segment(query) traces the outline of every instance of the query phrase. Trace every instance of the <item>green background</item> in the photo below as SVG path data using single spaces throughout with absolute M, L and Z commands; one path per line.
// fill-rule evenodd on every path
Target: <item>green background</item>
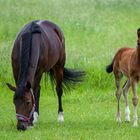
M 131 111 L 131 123 L 124 123 L 124 99 L 122 96 L 121 101 L 122 123 L 118 124 L 115 119 L 116 107 L 115 87 L 113 75 L 112 74 L 108 75 L 105 70 L 106 65 L 110 63 L 116 51 L 121 47 L 127 46 L 135 48 L 137 39 L 136 32 L 140 25 L 140 0 L 60 0 L 0 0 L 0 140 L 136 140 L 140 139 L 140 127 L 135 128 L 132 126 L 133 122 L 133 118 L 132 93 L 129 94 L 129 100 Z M 33 129 L 28 130 L 25 132 L 18 132 L 16 129 L 16 123 L 15 112 L 13 103 L 13 95 L 6 85 L 6 81 L 14 85 L 15 85 L 12 73 L 11 64 L 11 52 L 13 43 L 16 35 L 27 22 L 38 19 L 44 19 L 52 21 L 61 27 L 61 28 L 64 33 L 66 41 L 66 52 L 67 58 L 66 63 L 66 67 L 85 70 L 87 74 L 84 82 L 77 86 L 72 90 L 63 95 L 63 104 L 65 121 L 62 125 L 57 122 L 57 94 L 51 89 L 49 78 L 46 83 L 43 75 L 41 83 L 40 116 L 38 122 Z M 140 110 L 138 107 L 138 114 L 140 114 Z M 123 82 L 126 81 L 124 77 Z

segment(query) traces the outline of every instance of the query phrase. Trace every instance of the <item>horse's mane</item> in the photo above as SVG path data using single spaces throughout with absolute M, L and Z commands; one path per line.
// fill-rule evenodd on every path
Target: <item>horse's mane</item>
M 38 25 L 34 22 L 33 21 L 30 25 L 30 29 L 29 27 L 28 29 L 25 33 L 25 30 L 22 34 L 21 32 L 21 42 L 22 42 L 20 54 L 20 70 L 17 84 L 17 88 L 15 94 L 15 96 L 22 96 L 24 93 L 25 84 L 28 73 L 28 69 L 30 64 L 31 48 L 32 44 L 32 34 L 35 33 L 41 33 L 41 32 Z

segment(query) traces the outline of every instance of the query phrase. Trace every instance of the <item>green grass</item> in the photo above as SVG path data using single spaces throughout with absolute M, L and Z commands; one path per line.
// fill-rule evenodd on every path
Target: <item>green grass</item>
M 65 0 L 29 0 L 0 0 L 0 10 L 1 8 L 0 17 L 0 139 L 5 140 L 49 140 L 86 140 L 84 139 L 91 140 L 138 140 L 140 136 L 140 125 L 137 129 L 132 127 L 133 122 L 127 123 L 124 122 L 124 98 L 121 99 L 121 109 L 123 122 L 121 124 L 117 124 L 115 120 L 116 105 L 115 90 L 113 75 L 108 75 L 105 71 L 105 66 L 110 63 L 115 53 L 119 48 L 124 46 L 135 47 L 136 45 L 136 31 L 140 26 L 140 17 L 139 19 L 140 12 L 139 7 L 140 3 L 139 0 L 69 0 L 71 1 Z M 34 128 L 24 132 L 18 132 L 16 129 L 16 123 L 14 106 L 12 102 L 13 98 L 12 92 L 6 87 L 6 82 L 14 83 L 11 66 L 11 61 L 10 57 L 13 43 L 16 35 L 24 25 L 30 21 L 37 19 L 47 19 L 52 21 L 60 26 L 64 33 L 66 41 L 66 51 L 67 57 L 66 66 L 72 68 L 82 69 L 86 71 L 87 75 L 84 82 L 71 91 L 63 96 L 63 104 L 65 121 L 63 125 L 57 122 L 57 96 L 51 88 L 48 80 L 47 85 L 45 89 L 44 76 L 41 82 L 42 87 L 41 91 L 40 108 L 40 116 L 39 121 Z M 131 111 L 131 119 L 133 116 L 133 110 L 131 98 L 131 93 L 129 99 Z M 140 114 L 140 109 L 138 109 L 138 113 Z

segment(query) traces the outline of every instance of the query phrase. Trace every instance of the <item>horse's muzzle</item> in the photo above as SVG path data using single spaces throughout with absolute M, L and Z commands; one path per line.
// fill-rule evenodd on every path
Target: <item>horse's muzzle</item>
M 21 131 L 25 131 L 27 129 L 28 125 L 28 123 L 27 122 L 23 122 L 19 121 L 17 125 L 17 130 Z

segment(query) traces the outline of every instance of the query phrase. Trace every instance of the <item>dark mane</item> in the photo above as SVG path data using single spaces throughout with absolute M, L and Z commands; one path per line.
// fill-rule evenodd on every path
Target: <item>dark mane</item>
M 22 96 L 24 93 L 25 84 L 28 73 L 28 68 L 30 64 L 31 47 L 32 45 L 32 34 L 36 33 L 40 33 L 39 26 L 34 22 L 33 22 L 29 25 L 31 26 L 27 29 L 26 30 L 28 31 L 24 31 L 22 35 L 21 36 L 21 45 L 22 43 L 20 50 L 21 50 L 20 53 L 20 70 L 17 84 L 17 88 L 15 94 L 15 96 Z

